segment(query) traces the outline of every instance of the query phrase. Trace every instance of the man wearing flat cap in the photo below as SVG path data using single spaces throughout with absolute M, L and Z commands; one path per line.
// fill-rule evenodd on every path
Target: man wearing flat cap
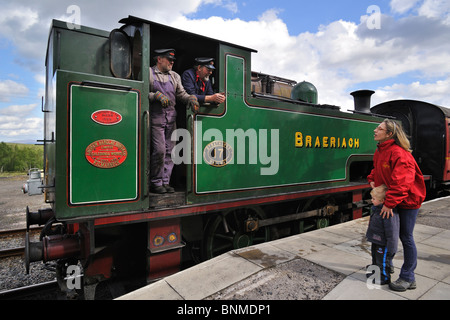
M 195 59 L 194 67 L 183 72 L 182 77 L 182 83 L 187 92 L 196 96 L 200 104 L 201 103 L 212 103 L 219 104 L 225 102 L 225 95 L 218 93 L 214 93 L 212 87 L 211 82 L 209 79 L 210 76 L 215 69 L 214 64 L 214 58 L 200 57 Z
M 180 76 L 172 70 L 175 59 L 175 49 L 159 49 L 155 51 L 155 58 L 156 64 L 150 68 L 149 77 L 150 91 L 149 95 L 151 119 L 151 142 L 152 148 L 150 170 L 150 191 L 157 194 L 174 193 L 174 188 L 169 185 L 174 164 L 171 158 L 171 152 L 174 146 L 171 136 L 176 128 L 176 111 L 175 106 L 177 99 L 195 111 L 200 107 L 197 98 L 193 95 L 188 94 L 183 87 Z

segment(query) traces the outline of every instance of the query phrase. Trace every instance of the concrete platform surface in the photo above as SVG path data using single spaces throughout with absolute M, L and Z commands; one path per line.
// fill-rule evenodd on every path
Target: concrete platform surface
M 254 246 L 232 251 L 175 274 L 118 298 L 118 300 L 258 300 L 432 300 L 450 300 L 450 196 L 423 204 L 415 227 L 414 234 L 418 252 L 418 264 L 415 270 L 417 289 L 404 292 L 396 292 L 389 289 L 388 285 L 379 286 L 368 283 L 365 273 L 365 267 L 371 263 L 370 244 L 365 238 L 369 218 L 368 217 Z M 397 279 L 403 260 L 403 251 L 400 240 L 398 250 L 394 260 L 395 271 L 392 277 L 393 282 Z

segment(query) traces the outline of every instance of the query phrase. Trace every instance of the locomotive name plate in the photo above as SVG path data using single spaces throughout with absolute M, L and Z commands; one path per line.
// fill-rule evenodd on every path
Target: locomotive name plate
M 217 167 L 222 167 L 230 163 L 233 158 L 233 150 L 230 145 L 223 141 L 213 141 L 207 145 L 204 149 L 203 153 L 203 157 L 206 163 L 212 166 Z
M 93 112 L 91 116 L 91 119 L 95 122 L 102 125 L 113 125 L 117 124 L 122 121 L 122 115 L 119 113 L 115 111 L 111 110 L 98 110 L 94 112 Z
M 126 160 L 127 156 L 127 151 L 124 145 L 117 141 L 109 139 L 104 139 L 95 141 L 88 146 L 85 151 L 85 156 L 88 162 L 94 166 L 100 168 L 112 168 L 116 167 L 120 165 Z

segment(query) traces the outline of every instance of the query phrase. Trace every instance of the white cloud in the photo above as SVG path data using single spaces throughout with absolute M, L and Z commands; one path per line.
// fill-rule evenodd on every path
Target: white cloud
M 22 138 L 31 136 L 36 139 L 42 136 L 43 120 L 40 118 L 31 117 L 27 118 L 24 118 L 16 116 L 2 116 L 0 119 L 0 137 L 3 136 L 10 138 L 20 137 Z
M 26 86 L 20 83 L 7 79 L 9 80 L 0 80 L 0 102 L 7 102 L 11 101 L 11 99 L 18 97 L 24 97 L 28 94 L 29 90 Z
M 224 7 L 225 8 L 231 12 L 235 14 L 239 12 L 238 7 L 236 2 L 229 1 L 227 2 L 223 5 Z
M 390 5 L 392 12 L 400 14 L 405 14 L 412 11 L 416 13 L 420 16 L 439 19 L 446 24 L 450 24 L 450 2 L 447 0 L 391 0 Z
M 8 6 L 4 7 L 0 13 L 0 22 L 2 25 L 2 33 L 5 34 L 17 32 L 25 32 L 38 23 L 38 13 L 27 7 L 21 6 L 17 6 L 16 4 L 13 6 Z
M 78 6 L 80 15 L 80 24 L 87 26 L 107 30 L 119 27 L 118 21 L 130 15 L 137 16 L 163 23 L 169 23 L 181 15 L 186 15 L 197 11 L 200 5 L 210 3 L 226 7 L 230 10 L 237 10 L 232 1 L 226 0 L 134 0 L 127 3 L 121 0 L 100 1 L 84 0 L 75 1 L 71 0 L 41 0 L 37 1 L 29 0 L 13 1 L 0 0 L 0 26 L 0 36 L 11 41 L 19 54 L 16 62 L 35 71 L 43 65 L 46 52 L 47 40 L 49 29 L 52 19 L 57 19 L 73 23 L 75 13 L 71 11 L 67 12 L 69 7 L 73 5 Z
M 373 97 L 373 104 L 375 104 L 390 100 L 403 99 L 417 100 L 429 102 L 437 105 L 449 107 L 450 105 L 450 98 L 448 95 L 450 88 L 450 78 L 439 80 L 435 82 L 425 83 L 418 81 L 408 84 L 395 84 L 391 86 L 386 86 L 378 89 L 376 93 Z
M 429 18 L 434 18 L 441 19 L 445 24 L 450 24 L 450 2 L 441 0 L 425 0 L 423 4 L 418 11 L 419 15 L 422 15 Z
M 31 104 L 27 105 L 12 105 L 2 109 L 0 109 L 0 137 L 16 138 L 19 137 L 23 138 L 28 137 L 33 137 L 32 139 L 36 140 L 37 138 L 42 136 L 43 129 L 43 120 L 44 119 L 30 116 L 31 111 L 37 107 L 37 104 Z
M 9 115 L 14 116 L 21 115 L 25 116 L 30 113 L 33 109 L 37 107 L 37 104 L 30 104 L 28 105 L 12 105 L 7 107 L 0 110 L 0 115 Z
M 210 4 L 215 6 L 219 6 L 224 8 L 234 14 L 238 13 L 239 9 L 238 10 L 238 5 L 235 1 L 227 0 L 203 0 L 202 2 L 207 5 Z M 192 11 L 196 11 L 198 9 L 196 8 Z
M 43 56 L 45 56 L 46 38 L 45 33 L 48 32 L 48 24 L 46 27 L 37 10 L 22 4 L 18 6 L 16 2 L 12 3 L 8 3 L 0 3 L 2 9 L 0 12 L 0 25 L 3 25 L 0 29 L 0 37 L 7 39 L 13 44 L 17 53 L 15 62 L 32 70 L 37 70 L 38 66 L 43 63 Z
M 415 7 L 415 6 L 420 0 L 392 0 L 390 4 L 391 8 L 391 9 L 393 12 L 403 14 Z
M 37 82 L 43 85 L 45 85 L 46 81 L 46 79 L 45 74 L 36 74 L 34 78 Z

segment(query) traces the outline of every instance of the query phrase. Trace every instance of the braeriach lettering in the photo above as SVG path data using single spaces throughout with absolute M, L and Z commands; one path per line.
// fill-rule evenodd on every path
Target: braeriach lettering
M 355 137 L 346 137 L 324 136 L 305 135 L 301 132 L 295 132 L 295 148 L 326 148 L 355 149 L 360 149 L 360 139 Z

